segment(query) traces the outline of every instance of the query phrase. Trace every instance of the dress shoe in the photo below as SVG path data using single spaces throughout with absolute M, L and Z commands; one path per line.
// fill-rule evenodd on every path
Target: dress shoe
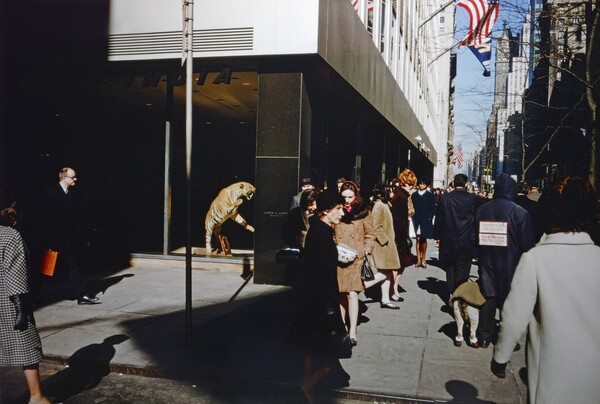
M 91 297 L 87 295 L 85 295 L 77 299 L 78 306 L 79 305 L 85 305 L 100 304 L 99 299 L 98 297 L 94 296 Z
M 403 302 L 404 300 L 403 298 L 397 295 L 393 295 L 390 299 L 396 302 Z
M 391 303 L 382 303 L 384 302 L 380 303 L 380 308 L 383 308 L 395 310 L 401 309 L 399 307 L 394 305 Z
M 350 338 L 350 342 L 352 346 L 356 346 L 357 344 L 357 340 L 354 338 Z
M 483 340 L 479 343 L 479 347 L 481 348 L 485 348 L 484 349 L 488 348 L 488 347 L 490 343 L 490 342 L 491 341 Z

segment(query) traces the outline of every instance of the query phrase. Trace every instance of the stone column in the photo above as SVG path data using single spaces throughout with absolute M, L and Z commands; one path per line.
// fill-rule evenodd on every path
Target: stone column
M 275 253 L 282 244 L 281 229 L 290 208 L 292 198 L 299 190 L 299 183 L 301 178 L 310 176 L 310 145 L 311 111 L 302 73 L 259 74 L 256 149 L 256 174 L 255 179 L 257 191 L 255 205 L 254 283 L 283 284 L 285 273 L 285 265 L 274 263 Z

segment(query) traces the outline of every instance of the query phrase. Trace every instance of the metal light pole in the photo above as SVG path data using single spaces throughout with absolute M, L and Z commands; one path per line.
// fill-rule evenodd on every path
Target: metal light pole
M 185 275 L 186 289 L 185 304 L 186 308 L 185 319 L 185 334 L 188 341 L 191 341 L 192 337 L 192 264 L 191 257 L 192 253 L 191 238 L 191 171 L 192 139 L 192 96 L 193 62 L 193 0 L 183 0 L 183 47 L 182 64 L 186 64 L 186 166 L 187 202 L 186 215 L 187 221 L 186 226 L 187 230 L 186 241 L 186 262 Z

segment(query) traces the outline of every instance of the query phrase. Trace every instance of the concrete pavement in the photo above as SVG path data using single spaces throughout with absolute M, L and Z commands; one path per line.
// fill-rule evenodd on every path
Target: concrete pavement
M 109 371 L 157 377 L 164 377 L 187 381 L 203 388 L 198 403 L 213 389 L 250 388 L 288 390 L 296 403 L 302 379 L 302 356 L 298 348 L 288 342 L 288 335 L 295 309 L 293 292 L 287 287 L 254 284 L 240 277 L 242 271 L 202 269 L 203 263 L 194 263 L 192 275 L 192 340 L 185 339 L 185 269 L 140 259 L 131 267 L 94 281 L 106 290 L 99 305 L 77 305 L 73 300 L 60 300 L 37 308 L 35 315 L 44 348 L 45 362 L 70 365 L 57 374 L 45 376 L 44 385 L 61 399 L 75 395 L 84 388 L 97 386 Z M 445 273 L 437 267 L 434 255 L 427 269 L 407 268 L 401 282 L 404 292 L 400 310 L 381 309 L 377 303 L 361 295 L 361 320 L 358 331 L 358 345 L 354 349 L 352 358 L 341 360 L 342 367 L 351 377 L 349 387 L 335 389 L 328 397 L 332 401 L 343 398 L 376 402 L 404 402 L 517 403 L 526 402 L 524 349 L 514 353 L 505 380 L 497 379 L 488 371 L 493 349 L 474 349 L 467 346 L 454 347 L 452 341 L 455 330 L 453 319 L 445 307 Z M 21 393 L 4 391 L 0 398 L 15 397 Z M 70 387 L 75 376 L 77 388 Z

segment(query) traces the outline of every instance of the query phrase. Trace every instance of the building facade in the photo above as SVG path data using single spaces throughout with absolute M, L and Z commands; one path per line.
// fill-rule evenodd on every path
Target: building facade
M 33 201 L 38 189 L 53 181 L 62 165 L 76 167 L 87 208 L 86 223 L 98 248 L 165 257 L 180 256 L 186 243 L 188 194 L 192 220 L 192 245 L 204 246 L 204 215 L 220 189 L 238 181 L 248 181 L 258 188 L 254 198 L 241 204 L 240 213 L 257 229 L 253 234 L 229 220 L 222 228 L 236 255 L 255 264 L 255 283 L 281 283 L 284 269 L 274 262 L 274 254 L 281 244 L 280 229 L 301 179 L 308 177 L 324 188 L 340 177 L 351 178 L 367 193 L 373 185 L 394 176 L 406 166 L 442 185 L 446 180 L 446 150 L 450 120 L 450 55 L 454 8 L 441 9 L 442 1 L 391 0 L 363 1 L 310 0 L 303 2 L 198 0 L 193 6 L 193 63 L 191 171 L 189 194 L 186 173 L 186 71 L 182 63 L 182 1 L 134 0 L 46 3 L 32 1 L 4 3 L 3 16 L 22 16 L 27 10 L 35 28 L 28 34 L 16 17 L 3 33 L 3 54 L 12 54 L 10 62 L 3 60 L 3 86 L 11 96 L 11 103 L 3 102 L 2 131 L 11 135 L 2 144 L 3 180 L 17 181 L 26 200 Z M 44 15 L 50 8 L 57 19 L 49 22 Z M 194 260 L 221 259 L 198 253 Z M 35 47 L 37 53 L 18 52 Z

